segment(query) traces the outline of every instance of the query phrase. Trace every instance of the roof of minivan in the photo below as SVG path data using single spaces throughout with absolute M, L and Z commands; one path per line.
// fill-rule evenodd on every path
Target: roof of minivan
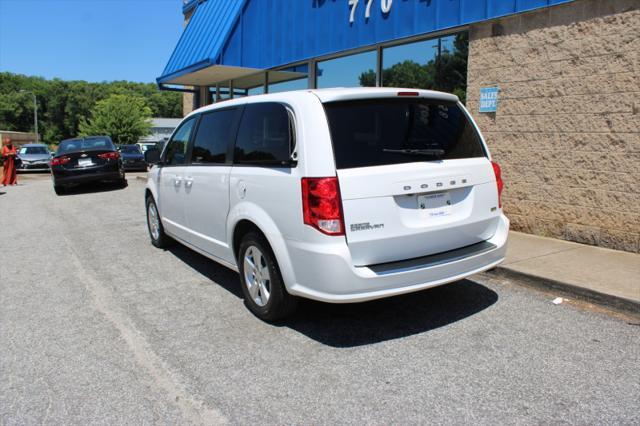
M 21 147 L 42 147 L 42 146 L 46 147 L 48 145 L 41 143 L 29 143 L 21 145 Z
M 205 106 L 193 111 L 190 115 L 221 107 L 246 104 L 255 101 L 260 102 L 264 102 L 273 98 L 279 101 L 289 96 L 294 97 L 302 96 L 313 94 L 323 103 L 328 102 L 342 101 L 364 99 L 387 98 L 394 98 L 399 96 L 399 93 L 417 93 L 417 97 L 419 97 L 447 102 L 456 102 L 459 100 L 457 96 L 452 94 L 437 91 L 405 88 L 390 88 L 358 87 L 356 88 L 341 88 L 309 89 L 258 95 L 226 100 L 225 101 Z
M 400 93 L 408 94 L 411 93 L 416 93 L 418 97 L 444 101 L 449 102 L 457 102 L 459 98 L 455 95 L 437 91 L 403 88 L 381 88 L 359 87 L 357 88 L 339 88 L 319 89 L 309 90 L 313 93 L 323 102 L 332 102 L 336 101 L 364 99 L 398 97 Z

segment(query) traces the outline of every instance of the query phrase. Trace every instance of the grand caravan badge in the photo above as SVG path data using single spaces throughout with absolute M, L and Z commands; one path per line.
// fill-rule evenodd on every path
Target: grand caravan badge
M 373 225 L 368 222 L 364 223 L 351 224 L 350 227 L 351 232 L 362 231 L 381 229 L 385 227 L 383 223 L 377 224 L 373 224 Z

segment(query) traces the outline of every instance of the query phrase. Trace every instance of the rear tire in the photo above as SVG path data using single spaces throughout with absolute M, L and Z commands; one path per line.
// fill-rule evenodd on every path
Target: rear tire
M 242 239 L 238 253 L 238 261 L 241 286 L 244 297 L 244 303 L 253 314 L 264 321 L 271 322 L 283 319 L 293 313 L 297 307 L 297 299 L 287 292 L 275 257 L 269 244 L 264 236 L 256 232 L 249 232 Z
M 172 245 L 173 241 L 170 237 L 166 235 L 153 197 L 149 196 L 146 200 L 147 224 L 152 245 L 158 248 L 166 248 Z
M 60 185 L 54 185 L 54 190 L 56 194 L 57 195 L 59 196 L 64 194 L 65 192 L 65 187 Z

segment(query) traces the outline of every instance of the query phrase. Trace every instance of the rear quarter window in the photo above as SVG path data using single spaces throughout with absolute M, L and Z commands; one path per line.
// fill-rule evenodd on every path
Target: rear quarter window
M 407 163 L 411 162 L 486 157 L 480 137 L 464 111 L 454 102 L 443 102 L 421 99 L 388 99 L 372 100 L 333 102 L 324 104 L 330 130 L 336 163 L 338 169 Z M 392 151 L 415 151 L 411 153 L 394 152 Z
M 290 157 L 294 144 L 293 124 L 289 113 L 284 104 L 270 102 L 246 105 L 239 128 L 234 151 L 234 164 L 285 166 L 290 164 Z

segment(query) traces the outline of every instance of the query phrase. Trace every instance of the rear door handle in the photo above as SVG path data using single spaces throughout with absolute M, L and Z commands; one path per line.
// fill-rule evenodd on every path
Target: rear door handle
M 174 185 L 175 187 L 179 187 L 182 181 L 182 177 L 178 176 L 174 177 Z
M 188 178 L 185 178 L 185 187 L 190 189 L 193 184 L 194 179 L 190 177 L 186 177 Z

